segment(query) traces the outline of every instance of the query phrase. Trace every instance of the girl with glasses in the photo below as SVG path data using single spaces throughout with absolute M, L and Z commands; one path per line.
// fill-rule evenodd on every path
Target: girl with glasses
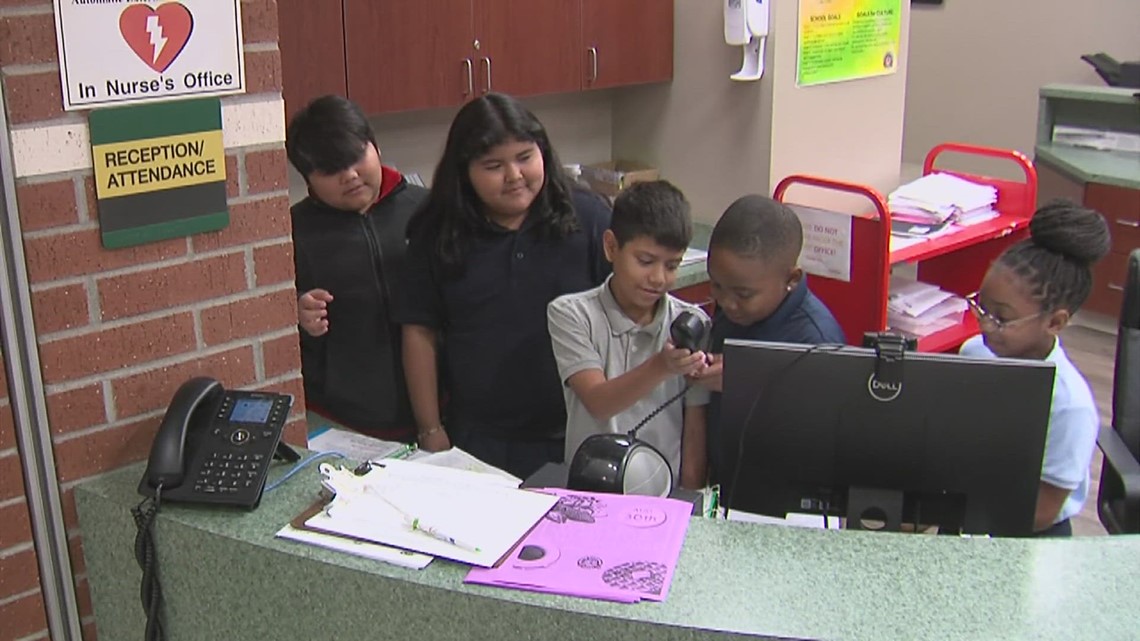
M 1110 251 L 1110 233 L 1104 218 L 1095 211 L 1064 201 L 1053 201 L 1037 210 L 1030 223 L 1030 238 L 1008 248 L 990 267 L 978 292 L 966 298 L 983 332 L 965 343 L 959 353 L 977 357 L 999 357 L 1046 360 L 1055 364 L 1055 381 L 1034 528 L 1039 536 L 1072 536 L 1070 519 L 1080 511 L 1090 491 L 1089 469 L 1099 427 L 1098 413 L 1088 383 L 1068 358 L 1058 336 L 1089 295 L 1092 285 L 1092 265 Z

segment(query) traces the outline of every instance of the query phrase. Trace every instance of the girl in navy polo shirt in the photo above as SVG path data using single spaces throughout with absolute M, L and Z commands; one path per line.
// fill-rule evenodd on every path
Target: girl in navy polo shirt
M 491 93 L 467 103 L 456 115 L 434 176 L 430 196 L 410 222 L 405 284 L 406 299 L 397 315 L 402 323 L 405 371 L 421 448 L 439 451 L 455 445 L 489 463 L 524 479 L 547 462 L 561 461 L 566 417 L 562 391 L 546 323 L 546 304 L 560 295 L 592 288 L 603 282 L 609 271 L 600 240 L 610 221 L 609 206 L 598 196 L 574 187 L 563 171 L 543 126 L 523 105 L 509 96 Z

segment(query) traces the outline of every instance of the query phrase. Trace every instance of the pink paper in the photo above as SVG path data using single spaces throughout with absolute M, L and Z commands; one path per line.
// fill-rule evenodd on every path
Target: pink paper
M 474 568 L 464 582 L 622 602 L 635 602 L 642 599 L 660 601 L 666 598 L 691 514 L 691 504 L 673 499 L 569 491 L 562 489 L 546 489 L 562 498 L 497 568 Z

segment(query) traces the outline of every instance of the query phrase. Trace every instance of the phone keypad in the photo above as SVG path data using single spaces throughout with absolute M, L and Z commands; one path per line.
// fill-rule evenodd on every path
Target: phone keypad
M 238 492 L 240 489 L 254 487 L 262 470 L 264 455 L 227 452 L 213 452 L 209 458 L 203 463 L 194 484 L 194 491 L 210 494 Z
M 214 440 L 210 447 L 215 448 L 200 465 L 193 478 L 193 491 L 201 495 L 212 496 L 221 502 L 225 496 L 257 490 L 264 481 L 266 468 L 272 457 L 292 400 L 286 397 L 276 399 L 264 423 L 235 422 L 229 419 L 234 407 L 234 400 L 227 395 L 216 412 L 217 421 L 211 431 Z

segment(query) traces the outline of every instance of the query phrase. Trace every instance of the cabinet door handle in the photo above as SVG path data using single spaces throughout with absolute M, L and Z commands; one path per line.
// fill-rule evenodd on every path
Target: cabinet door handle
M 489 93 L 492 88 L 492 78 L 491 59 L 488 57 L 483 57 L 481 60 L 485 66 L 486 75 L 485 77 L 486 83 L 484 93 Z
M 465 69 L 466 84 L 466 88 L 463 95 L 468 96 L 472 95 L 474 91 L 473 80 L 473 64 L 471 58 L 465 58 L 463 61 L 463 65 Z
M 1107 286 L 1108 289 L 1113 291 L 1124 292 L 1124 286 L 1113 283 L 1109 283 Z
M 587 81 L 588 84 L 592 84 L 598 80 L 598 52 L 596 47 L 589 47 L 587 50 L 590 67 L 590 74 Z
M 1117 218 L 1115 221 L 1118 225 L 1134 228 L 1140 228 L 1140 221 L 1126 220 Z

